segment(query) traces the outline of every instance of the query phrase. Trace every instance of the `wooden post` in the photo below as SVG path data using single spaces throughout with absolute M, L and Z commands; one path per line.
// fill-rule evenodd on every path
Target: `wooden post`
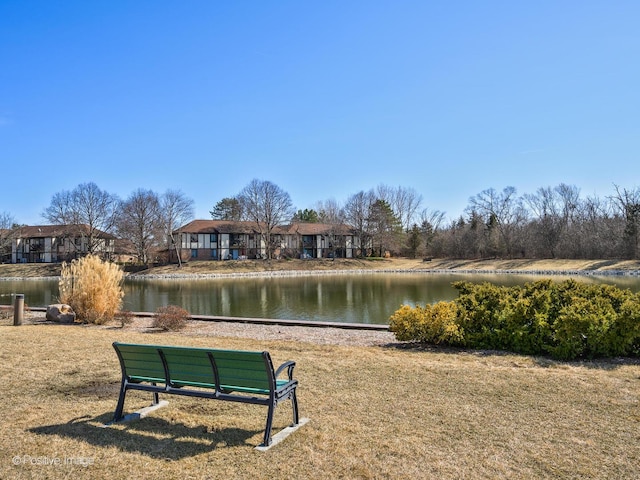
M 24 294 L 16 294 L 14 304 L 14 326 L 18 326 L 22 325 L 24 313 Z

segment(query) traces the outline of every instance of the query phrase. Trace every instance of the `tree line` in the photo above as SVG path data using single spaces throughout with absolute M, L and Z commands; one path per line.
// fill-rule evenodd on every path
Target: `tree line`
M 500 190 L 489 188 L 471 196 L 463 213 L 458 218 L 446 220 L 444 212 L 423 206 L 423 198 L 414 188 L 381 186 L 352 194 L 343 203 L 332 199 L 318 201 L 312 208 L 295 209 L 289 193 L 270 181 L 253 179 L 236 196 L 224 198 L 215 203 L 210 213 L 212 219 L 252 222 L 266 245 L 271 245 L 277 227 L 294 222 L 307 222 L 349 226 L 361 241 L 363 256 L 447 257 L 452 258 L 525 258 L 638 259 L 640 252 L 640 187 L 628 189 L 614 185 L 614 193 L 605 197 L 592 196 L 582 197 L 577 187 L 562 183 L 554 187 L 541 187 L 533 193 L 520 195 L 510 185 Z M 130 241 L 140 263 L 147 263 L 162 249 L 178 248 L 172 232 L 194 218 L 194 201 L 180 191 L 171 189 L 161 194 L 140 188 L 123 200 L 91 183 L 79 184 L 74 190 L 55 193 L 41 216 L 52 225 L 88 225 L 88 252 L 94 251 L 98 244 L 98 232 L 110 233 Z M 10 240 L 10 232 L 19 226 L 8 212 L 0 214 L 3 248 Z
M 348 225 L 367 247 L 361 254 L 379 256 L 389 254 L 394 256 L 468 258 L 515 258 L 638 259 L 640 252 L 640 188 L 627 189 L 614 185 L 614 193 L 606 197 L 590 196 L 582 198 L 577 187 L 562 183 L 554 187 L 542 187 L 530 194 L 519 195 L 514 187 L 508 186 L 500 191 L 490 188 L 471 196 L 463 214 L 447 223 L 444 212 L 423 207 L 423 198 L 413 188 L 382 186 L 350 195 L 343 204 L 332 199 L 318 202 L 313 208 L 293 212 L 289 194 L 269 182 L 254 180 L 237 197 L 221 199 L 210 213 L 214 219 L 262 221 L 267 227 L 292 221 Z M 277 208 L 272 204 L 278 198 Z

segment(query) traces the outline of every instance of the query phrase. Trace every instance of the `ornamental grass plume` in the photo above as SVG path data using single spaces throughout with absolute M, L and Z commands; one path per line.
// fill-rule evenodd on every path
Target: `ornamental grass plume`
M 120 267 L 113 263 L 101 260 L 98 256 L 90 255 L 67 263 L 63 263 L 59 283 L 60 301 L 71 306 L 79 319 L 86 323 L 102 324 L 113 318 L 120 309 L 124 295 L 123 286 L 123 272 Z

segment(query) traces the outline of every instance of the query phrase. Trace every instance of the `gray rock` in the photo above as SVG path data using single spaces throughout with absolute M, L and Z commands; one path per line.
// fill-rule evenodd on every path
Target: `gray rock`
M 56 322 L 61 323 L 74 323 L 76 318 L 76 314 L 70 306 L 66 304 L 52 304 L 47 307 L 46 316 L 47 320 Z

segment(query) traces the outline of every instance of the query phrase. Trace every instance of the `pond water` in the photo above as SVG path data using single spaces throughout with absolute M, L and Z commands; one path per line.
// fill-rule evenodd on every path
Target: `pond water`
M 192 314 L 337 322 L 387 324 L 390 316 L 403 304 L 412 306 L 451 300 L 458 296 L 451 284 L 456 281 L 490 282 L 502 285 L 522 284 L 544 278 L 540 276 L 501 274 L 491 275 L 487 274 L 377 273 L 310 276 L 221 278 L 207 279 L 153 279 L 149 280 L 129 279 L 125 281 L 124 310 L 152 312 L 164 305 L 180 305 Z M 58 285 L 56 279 L 0 280 L 0 305 L 12 305 L 14 293 L 23 293 L 27 306 L 42 307 L 58 302 Z M 572 276 L 578 281 L 613 284 L 636 292 L 640 291 L 640 276 Z M 554 276 L 555 281 L 569 277 Z

